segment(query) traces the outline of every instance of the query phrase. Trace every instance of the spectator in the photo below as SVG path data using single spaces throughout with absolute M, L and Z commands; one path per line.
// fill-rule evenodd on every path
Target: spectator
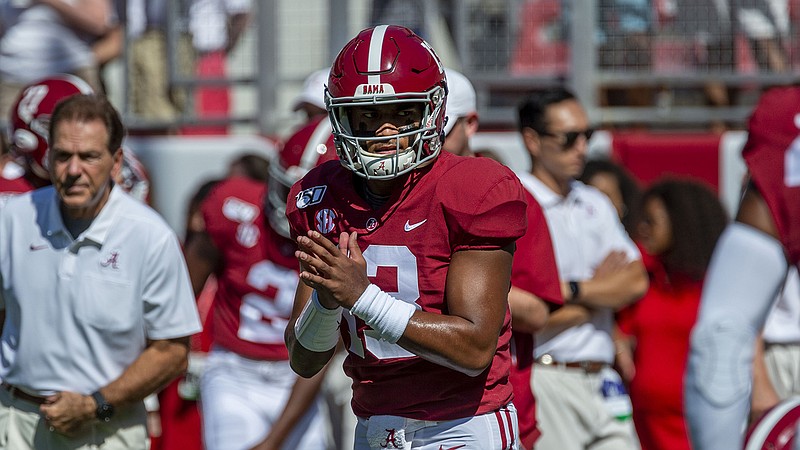
M 75 95 L 58 104 L 50 121 L 49 169 L 55 185 L 10 198 L 0 213 L 0 234 L 8 251 L 0 252 L 0 270 L 4 285 L 0 296 L 4 312 L 0 400 L 2 429 L 17 428 L 17 433 L 7 433 L 6 447 L 15 449 L 68 448 L 106 444 L 121 448 L 142 449 L 147 448 L 143 398 L 178 375 L 186 366 L 189 336 L 201 330 L 178 240 L 163 219 L 147 206 L 129 197 L 110 180 L 122 162 L 121 143 L 124 131 L 118 115 L 108 101 L 99 96 Z
M 766 72 L 783 73 L 790 70 L 789 59 L 783 45 L 789 37 L 789 1 L 757 0 L 731 0 L 735 8 L 734 14 L 740 27 L 747 39 L 752 53 L 760 70 Z
M 641 189 L 638 183 L 626 168 L 608 159 L 591 159 L 586 162 L 582 175 L 578 178 L 583 183 L 594 187 L 606 195 L 612 202 L 625 229 L 629 236 L 635 236 L 635 228 L 638 217 L 636 211 L 640 203 Z
M 189 12 L 189 23 L 193 45 L 196 54 L 195 75 L 200 82 L 206 79 L 225 79 L 227 75 L 227 58 L 238 43 L 248 24 L 251 13 L 251 0 L 192 0 Z M 230 113 L 230 90 L 228 86 L 205 86 L 201 84 L 194 91 L 194 104 L 198 119 L 226 119 Z M 190 127 L 183 131 L 187 134 L 228 134 L 227 126 L 209 126 Z
M 800 222 L 799 200 L 797 186 L 800 174 L 793 163 L 794 149 L 793 143 L 797 137 L 796 117 L 800 112 L 800 89 L 796 86 L 770 88 L 761 97 L 749 120 L 748 135 L 742 154 L 749 171 L 750 179 L 739 206 L 735 221 L 727 227 L 716 246 L 703 289 L 697 322 L 692 333 L 684 396 L 691 441 L 694 449 L 741 448 L 750 397 L 751 372 L 756 334 L 762 328 L 775 296 L 785 279 L 790 264 L 797 265 L 800 260 L 800 251 L 797 226 Z
M 185 31 L 178 36 L 177 48 L 173 49 L 168 48 L 167 35 L 167 0 L 127 0 L 127 36 L 130 42 L 128 63 L 130 72 L 129 97 L 132 112 L 143 119 L 153 121 L 172 121 L 178 118 L 185 109 L 187 100 L 186 90 L 172 85 L 169 70 L 170 57 L 177 58 L 176 65 L 179 71 L 185 75 L 186 68 L 194 65 L 193 51 L 188 33 Z
M 478 131 L 479 123 L 476 101 L 476 93 L 469 79 L 459 72 L 447 67 L 445 71 L 450 91 L 446 108 L 446 119 L 444 130 L 446 137 L 443 146 L 444 150 L 460 156 L 473 156 L 470 146 L 470 138 Z
M 518 432 L 509 374 L 510 315 L 507 304 L 514 241 L 525 233 L 525 205 L 521 185 L 510 170 L 487 158 L 464 158 L 440 151 L 447 87 L 440 60 L 431 48 L 408 28 L 384 25 L 363 30 L 343 48 L 335 59 L 327 87 L 329 111 L 340 161 L 319 165 L 292 187 L 289 197 L 302 199 L 288 204 L 287 218 L 300 247 L 301 279 L 286 337 L 293 369 L 304 377 L 313 377 L 330 361 L 341 334 L 349 351 L 344 368 L 353 381 L 353 409 L 358 418 L 354 448 L 412 448 L 434 442 L 444 448 L 468 445 L 478 448 L 516 448 Z M 356 86 L 376 86 L 372 93 L 356 93 Z
M 257 445 L 272 448 L 325 450 L 326 428 L 317 397 L 322 375 L 311 380 L 299 379 L 291 370 L 283 337 L 298 279 L 294 243 L 280 234 L 278 228 L 271 226 L 263 207 L 271 195 L 263 181 L 234 176 L 215 185 L 201 204 L 202 231 L 195 231 L 185 250 L 195 294 L 199 294 L 212 274 L 218 287 L 211 307 L 211 346 L 200 381 L 204 444 L 206 449 L 249 449 Z
M 554 246 L 564 306 L 551 314 L 547 324 L 536 336 L 536 374 L 533 378 L 533 390 L 536 394 L 537 416 L 543 433 L 535 448 L 590 448 L 601 443 L 614 448 L 634 448 L 634 431 L 630 419 L 630 406 L 619 376 L 611 367 L 615 352 L 612 337 L 615 310 L 635 301 L 647 290 L 647 280 L 639 251 L 621 226 L 616 210 L 606 196 L 576 180 L 583 171 L 589 139 L 592 133 L 586 113 L 573 94 L 561 87 L 532 96 L 519 106 L 519 129 L 532 161 L 531 173 L 518 173 L 523 184 L 543 208 Z
M 115 15 L 110 0 L 39 0 L 35 2 L 11 1 L 0 2 L 0 16 L 6 31 L 0 38 L 0 117 L 6 118 L 12 104 L 24 86 L 38 79 L 61 73 L 68 73 L 76 75 L 88 83 L 97 92 L 102 92 L 98 67 L 92 48 L 95 41 L 113 28 Z
M 691 448 L 686 430 L 682 395 L 684 375 L 688 353 L 690 332 L 696 318 L 704 276 L 715 244 L 727 222 L 727 214 L 716 194 L 703 184 L 686 180 L 663 180 L 649 187 L 643 195 L 642 214 L 637 236 L 648 255 L 649 290 L 640 301 L 620 311 L 618 322 L 623 336 L 617 340 L 617 350 L 632 354 L 635 372 L 630 383 L 630 392 L 633 408 L 633 417 L 642 450 L 687 450 Z

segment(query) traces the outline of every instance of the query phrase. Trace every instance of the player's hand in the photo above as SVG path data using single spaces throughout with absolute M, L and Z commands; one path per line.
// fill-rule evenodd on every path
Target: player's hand
M 92 397 L 72 392 L 61 392 L 49 397 L 48 396 L 46 403 L 40 406 L 40 411 L 50 427 L 52 431 L 68 435 L 76 434 L 83 426 L 91 421 L 95 418 L 96 405 Z
M 305 236 L 298 237 L 297 241 L 299 248 L 295 256 L 301 261 L 302 267 L 300 278 L 303 282 L 317 290 L 318 298 L 323 306 L 334 308 L 340 305 L 349 309 L 361 295 L 370 283 L 366 274 L 366 262 L 357 243 L 357 233 L 341 233 L 338 247 L 318 232 L 312 230 Z

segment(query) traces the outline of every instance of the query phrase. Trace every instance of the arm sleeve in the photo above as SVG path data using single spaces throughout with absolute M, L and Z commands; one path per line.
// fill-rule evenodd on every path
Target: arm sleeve
M 788 266 L 781 244 L 771 237 L 746 225 L 734 223 L 724 231 L 717 244 L 705 280 L 697 322 L 693 328 L 684 389 L 685 409 L 690 437 L 694 448 L 698 450 L 742 448 L 752 385 L 752 368 L 755 338 L 762 326 L 779 289 L 784 281 Z

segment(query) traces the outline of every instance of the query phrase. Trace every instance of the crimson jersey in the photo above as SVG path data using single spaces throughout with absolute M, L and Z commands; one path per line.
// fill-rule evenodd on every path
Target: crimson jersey
M 533 294 L 548 303 L 559 306 L 563 304 L 560 282 L 552 243 L 543 210 L 532 194 L 526 191 L 528 228 L 526 234 L 518 240 L 513 262 L 511 282 L 513 286 Z M 514 330 L 513 338 L 511 380 L 514 390 L 514 403 L 517 408 L 521 442 L 527 448 L 532 448 L 540 433 L 536 426 L 535 399 L 531 387 L 531 380 L 534 358 L 534 335 Z
M 512 243 L 526 231 L 524 191 L 513 172 L 497 163 L 483 158 L 462 158 L 443 152 L 432 165 L 415 170 L 402 179 L 405 184 L 379 209 L 373 211 L 356 191 L 353 173 L 335 161 L 317 167 L 291 189 L 287 212 L 293 235 L 305 235 L 308 229 L 315 229 L 336 242 L 341 231 L 357 232 L 371 282 L 398 299 L 413 303 L 424 311 L 440 314 L 449 313 L 445 299 L 445 284 L 451 257 L 455 251 L 474 249 L 499 249 Z M 507 310 L 494 359 L 489 369 L 479 376 L 472 377 L 415 356 L 398 345 L 379 340 L 362 320 L 345 311 L 341 329 L 349 354 L 344 364 L 345 371 L 353 380 L 353 411 L 360 417 L 385 414 L 425 420 L 451 420 L 490 412 L 508 403 L 513 395 L 508 379 L 510 360 L 510 315 Z
M 201 206 L 207 233 L 221 254 L 222 263 L 216 274 L 218 285 L 212 308 L 213 342 L 248 358 L 271 360 L 289 359 L 284 340 L 284 330 L 290 316 L 294 295 L 298 280 L 298 263 L 294 255 L 295 246 L 293 242 L 280 236 L 266 225 L 262 209 L 266 188 L 264 183 L 238 177 L 225 180 L 216 185 Z
M 742 154 L 746 162 L 753 181 L 764 198 L 771 212 L 781 240 L 792 263 L 796 264 L 800 263 L 800 119 L 800 86 L 773 88 L 763 94 L 750 119 L 748 140 Z
M 24 169 L 15 162 L 11 161 L 6 161 L 4 165 L 0 160 L 0 197 L 28 192 L 35 189 L 33 185 L 24 177 Z

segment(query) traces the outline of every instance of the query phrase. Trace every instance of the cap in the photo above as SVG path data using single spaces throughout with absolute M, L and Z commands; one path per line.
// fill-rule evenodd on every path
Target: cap
M 458 118 L 466 116 L 473 113 L 477 113 L 476 98 L 476 92 L 470 81 L 462 73 L 450 68 L 445 68 L 445 71 L 449 93 L 447 97 L 446 112 L 446 116 L 447 120 L 444 129 L 445 135 L 449 134 Z
M 296 111 L 300 109 L 305 102 L 323 109 L 326 109 L 324 99 L 324 88 L 329 76 L 330 68 L 325 68 L 313 72 L 305 79 L 302 91 L 292 102 L 292 110 Z

